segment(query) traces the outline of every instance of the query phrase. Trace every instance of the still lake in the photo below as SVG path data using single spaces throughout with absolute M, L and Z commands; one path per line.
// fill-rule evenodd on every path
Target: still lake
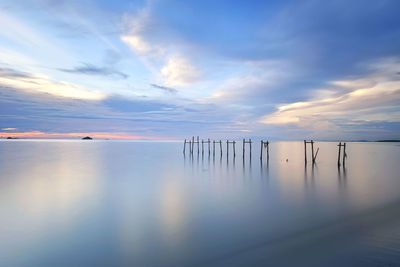
M 236 158 L 231 154 L 226 158 L 226 144 L 223 145 L 223 156 L 209 154 L 205 144 L 205 154 L 195 152 L 193 157 L 182 154 L 183 144 L 175 142 L 161 142 L 54 140 L 0 140 L 0 266 L 250 266 L 400 266 L 400 143 L 347 143 L 347 158 L 346 167 L 337 168 L 337 143 L 317 142 L 314 146 L 320 148 L 316 165 L 304 164 L 304 142 L 271 142 L 270 147 L 270 159 L 260 161 L 260 143 L 254 143 L 251 161 L 248 154 L 243 161 L 240 141 L 236 147 Z

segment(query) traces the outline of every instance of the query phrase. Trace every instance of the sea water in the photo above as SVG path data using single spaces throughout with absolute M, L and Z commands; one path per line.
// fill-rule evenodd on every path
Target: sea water
M 308 146 L 308 163 L 304 162 L 304 142 L 270 142 L 268 159 L 265 153 L 260 161 L 260 142 L 253 143 L 251 158 L 248 144 L 243 158 L 241 141 L 236 143 L 236 158 L 231 144 L 228 157 L 225 142 L 221 156 L 218 144 L 214 154 L 212 144 L 209 152 L 207 143 L 190 153 L 188 145 L 183 155 L 183 142 L 146 142 L 99 140 L 0 140 L 0 266 L 235 266 L 400 266 L 400 143 L 347 143 L 347 157 L 345 166 L 337 166 L 338 148 L 335 142 L 315 142 L 314 149 L 320 148 L 315 165 L 310 161 L 311 150 Z

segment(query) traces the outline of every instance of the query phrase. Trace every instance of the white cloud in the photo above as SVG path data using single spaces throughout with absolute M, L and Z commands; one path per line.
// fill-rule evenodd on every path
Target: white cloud
M 153 58 L 161 57 L 161 58 L 165 56 L 165 50 L 161 46 L 156 44 L 152 44 L 146 37 L 151 31 L 152 19 L 150 16 L 150 12 L 149 8 L 144 8 L 134 16 L 128 15 L 124 15 L 122 23 L 125 33 L 121 36 L 121 40 L 127 44 L 133 51 L 144 58 L 148 57 Z
M 151 16 L 150 14 L 150 10 L 147 6 L 134 16 L 124 16 L 123 21 L 123 27 L 126 33 L 121 36 L 121 40 L 129 46 L 141 59 L 150 70 L 157 76 L 163 79 L 162 84 L 166 86 L 185 86 L 192 85 L 198 81 L 201 75 L 200 71 L 195 67 L 189 58 L 182 53 L 182 51 L 175 51 L 180 48 L 175 41 L 173 46 L 168 45 L 169 42 L 157 39 L 157 24 Z
M 244 71 L 233 76 L 224 81 L 211 96 L 203 99 L 202 101 L 209 102 L 209 101 L 214 102 L 214 101 L 232 103 L 241 103 L 241 105 L 252 105 L 256 102 L 263 101 L 261 95 L 265 94 L 266 92 L 278 89 L 286 83 L 293 75 L 293 67 L 288 62 L 284 61 L 269 60 L 267 61 L 238 63 L 242 66 L 236 66 L 238 67 L 244 68 Z
M 162 75 L 165 77 L 165 82 L 167 86 L 184 86 L 191 85 L 195 83 L 199 80 L 200 76 L 200 72 L 185 58 L 181 56 L 171 56 L 166 64 L 161 70 Z
M 330 90 L 336 93 L 329 96 L 325 93 L 316 93 L 316 95 L 325 96 L 321 98 L 281 105 L 276 112 L 263 116 L 260 120 L 261 123 L 278 125 L 295 124 L 301 127 L 309 127 L 316 128 L 325 123 L 327 129 L 335 125 L 334 121 L 350 122 L 353 121 L 386 121 L 399 122 L 400 118 L 398 110 L 398 106 L 400 102 L 400 79 L 397 72 L 400 66 L 400 62 L 396 65 L 387 65 L 377 64 L 381 69 L 377 70 L 373 73 L 361 79 L 352 79 L 336 81 L 331 82 L 335 87 Z M 386 67 L 382 70 L 382 65 Z M 323 92 L 327 91 L 324 88 Z
M 47 93 L 56 96 L 76 99 L 91 100 L 100 100 L 106 97 L 104 94 L 96 91 L 89 90 L 83 87 L 73 84 L 61 81 L 57 82 L 53 81 L 47 77 L 42 75 L 37 75 L 33 76 L 25 76 L 21 77 L 13 76 L 6 76 L 0 77 L 0 85 L 29 92 Z

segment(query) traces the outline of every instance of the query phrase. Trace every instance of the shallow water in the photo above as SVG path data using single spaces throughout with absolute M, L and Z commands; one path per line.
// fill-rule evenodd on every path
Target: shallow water
M 318 142 L 315 146 L 320 148 L 316 165 L 304 164 L 304 146 L 302 142 L 273 142 L 270 146 L 270 159 L 260 161 L 259 143 L 254 143 L 251 161 L 248 154 L 242 159 L 241 142 L 237 145 L 236 158 L 231 154 L 227 157 L 224 143 L 222 159 L 217 149 L 215 157 L 205 148 L 204 156 L 195 149 L 194 157 L 182 153 L 182 143 L 166 142 L 11 140 L 1 140 L 0 145 L 0 266 L 65 266 L 90 265 L 169 266 L 361 266 L 400 266 L 400 147 L 398 143 L 348 143 L 346 168 L 337 168 L 337 143 Z

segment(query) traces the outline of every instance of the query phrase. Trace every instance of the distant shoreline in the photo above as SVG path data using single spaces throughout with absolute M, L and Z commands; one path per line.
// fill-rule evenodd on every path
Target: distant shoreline
M 90 140 L 105 141 L 137 141 L 142 142 L 140 141 L 151 142 L 183 142 L 183 139 L 169 139 L 171 140 L 162 139 L 156 140 L 158 139 L 111 139 L 97 138 L 93 138 Z M 342 142 L 355 143 L 359 142 L 372 143 L 376 142 L 383 143 L 396 143 L 400 142 L 400 139 L 385 139 L 383 140 L 376 140 L 372 141 L 364 140 L 313 140 L 316 142 Z M 57 140 L 80 141 L 83 139 L 81 138 L 28 138 L 14 137 L 10 138 L 2 136 L 0 140 L 14 140 L 12 141 L 19 140 Z M 301 142 L 304 140 L 272 140 L 271 138 L 270 142 Z M 258 139 L 254 138 L 255 139 L 251 138 L 255 141 L 259 141 Z M 233 138 L 229 140 L 237 140 L 237 138 Z

